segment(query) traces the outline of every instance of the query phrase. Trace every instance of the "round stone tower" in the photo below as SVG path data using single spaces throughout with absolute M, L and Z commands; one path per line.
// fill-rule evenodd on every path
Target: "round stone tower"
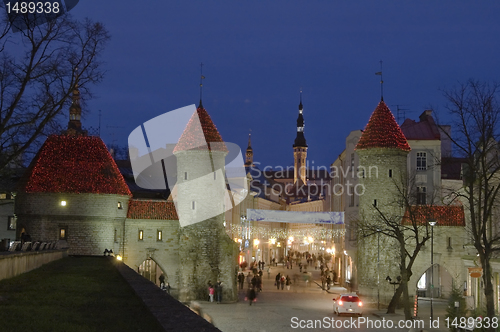
M 230 204 L 225 177 L 225 157 L 228 152 L 227 148 L 209 115 L 201 103 L 189 121 L 173 152 L 177 159 L 177 183 L 172 193 L 179 218 L 180 227 L 179 236 L 179 256 L 181 260 L 178 284 L 180 288 L 179 300 L 183 302 L 207 298 L 207 284 L 221 281 L 223 286 L 223 301 L 236 301 L 237 247 L 225 232 L 224 225 L 225 203 Z
M 404 205 L 399 203 L 402 198 L 401 190 L 406 188 L 407 174 L 407 157 L 410 147 L 404 135 L 391 112 L 383 100 L 381 101 L 373 112 L 367 125 L 356 147 L 356 151 L 359 157 L 359 168 L 357 173 L 362 190 L 358 186 L 359 204 L 359 214 L 358 227 L 368 224 L 373 227 L 380 223 L 382 228 L 383 222 L 381 216 L 395 222 L 401 222 L 400 218 L 404 215 Z M 399 249 L 393 240 L 376 233 L 363 239 L 358 236 L 357 265 L 357 287 L 360 293 L 373 298 L 377 298 L 377 286 L 379 285 L 381 294 L 392 294 L 394 288 L 385 280 L 388 275 L 394 282 L 399 275 L 398 258 Z

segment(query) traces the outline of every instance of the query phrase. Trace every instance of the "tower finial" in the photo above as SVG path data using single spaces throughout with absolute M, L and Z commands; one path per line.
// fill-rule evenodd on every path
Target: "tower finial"
M 205 78 L 202 73 L 203 63 L 201 63 L 200 66 L 200 102 L 198 107 L 201 108 L 203 108 L 202 101 L 202 86 L 203 88 L 202 80 L 205 79 Z
M 374 74 L 382 76 L 381 77 L 380 81 L 381 87 L 381 101 L 383 101 L 383 86 L 382 69 L 382 60 L 380 60 L 380 70 L 381 68 L 380 72 L 377 72 Z
M 299 107 L 299 111 L 301 114 L 303 109 L 302 100 L 302 87 L 300 90 L 300 100 Z
M 251 148 L 251 131 L 253 130 L 249 129 L 249 133 L 248 144 L 248 148 Z
M 72 95 L 71 97 L 72 101 L 69 110 L 69 118 L 68 127 L 65 133 L 68 135 L 78 136 L 79 135 L 86 135 L 86 131 L 82 130 L 81 119 L 81 105 L 80 92 L 78 86 L 79 78 L 78 69 L 76 66 L 74 74 L 74 85 L 72 91 Z

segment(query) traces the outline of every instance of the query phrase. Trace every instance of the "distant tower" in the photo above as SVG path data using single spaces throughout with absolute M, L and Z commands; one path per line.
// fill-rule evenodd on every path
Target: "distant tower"
M 245 166 L 248 167 L 254 166 L 253 161 L 253 150 L 251 144 L 251 133 L 249 133 L 248 144 L 248 146 L 246 150 L 246 159 Z
M 359 157 L 359 167 L 357 171 L 359 175 L 359 186 L 364 190 L 359 194 L 359 222 L 365 222 L 372 225 L 382 223 L 380 213 L 376 211 L 375 206 L 388 219 L 396 220 L 404 214 L 404 207 L 400 203 L 401 195 L 399 191 L 407 180 L 407 156 L 410 150 L 407 140 L 396 121 L 392 113 L 383 100 L 379 102 L 364 130 L 355 149 Z M 357 264 L 357 276 L 355 286 L 362 295 L 377 298 L 377 282 L 379 285 L 381 293 L 392 295 L 392 289 L 387 282 L 382 282 L 387 275 L 395 277 L 399 276 L 399 270 L 396 261 L 398 261 L 394 243 L 386 237 L 381 237 L 380 247 L 378 247 L 377 234 L 363 239 L 358 239 Z M 377 268 L 377 259 L 380 251 L 380 264 Z
M 302 94 L 302 90 L 300 93 L 299 114 L 297 120 L 297 133 L 293 147 L 294 153 L 294 184 L 298 184 L 299 180 L 302 184 L 306 184 L 306 167 L 307 147 L 306 140 L 304 136 L 304 120 L 303 115 Z
M 66 134 L 72 136 L 86 136 L 87 132 L 83 130 L 82 131 L 81 116 L 80 93 L 78 86 L 78 76 L 75 79 L 75 84 L 72 93 L 72 103 L 69 110 L 69 115 L 70 115 L 68 124 L 68 128 L 65 133 Z

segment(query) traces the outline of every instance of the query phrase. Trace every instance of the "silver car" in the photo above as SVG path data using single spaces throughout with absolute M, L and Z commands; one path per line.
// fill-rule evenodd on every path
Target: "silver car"
M 333 298 L 334 304 L 333 311 L 338 315 L 345 314 L 349 314 L 362 316 L 363 310 L 363 304 L 357 294 L 341 294 L 337 299 Z

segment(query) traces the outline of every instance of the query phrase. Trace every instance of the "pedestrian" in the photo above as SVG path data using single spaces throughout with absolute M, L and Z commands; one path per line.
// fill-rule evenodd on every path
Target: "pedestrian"
M 163 288 L 165 281 L 165 277 L 163 273 L 162 273 L 159 278 L 160 284 L 160 288 Z
M 284 287 L 286 279 L 284 275 L 282 275 L 280 279 L 281 289 L 282 291 L 284 288 Z
M 247 297 L 249 301 L 249 305 L 251 306 L 252 304 L 256 299 L 257 295 L 255 289 L 256 288 L 250 287 L 249 288 L 247 293 Z
M 299 269 L 301 273 L 302 271 L 302 264 L 303 263 L 299 262 Z
M 171 287 L 169 283 L 168 282 L 164 284 L 166 285 L 164 286 L 167 293 L 170 294 L 170 291 Z
M 270 268 L 269 266 L 267 269 L 268 277 L 269 280 L 270 278 L 270 273 L 271 275 Z
M 286 279 L 286 280 L 285 283 L 286 281 L 287 290 L 290 290 L 291 281 L 289 276 L 287 274 Z
M 281 276 L 279 272 L 276 276 L 275 281 L 275 286 L 277 286 L 277 288 L 279 291 Z
M 217 281 L 215 289 L 216 293 L 217 303 L 221 303 L 222 301 L 222 290 L 223 286 L 221 281 L 219 279 L 218 282 Z
M 212 302 L 213 302 L 214 294 L 214 289 L 213 287 L 209 287 L 209 301 Z

